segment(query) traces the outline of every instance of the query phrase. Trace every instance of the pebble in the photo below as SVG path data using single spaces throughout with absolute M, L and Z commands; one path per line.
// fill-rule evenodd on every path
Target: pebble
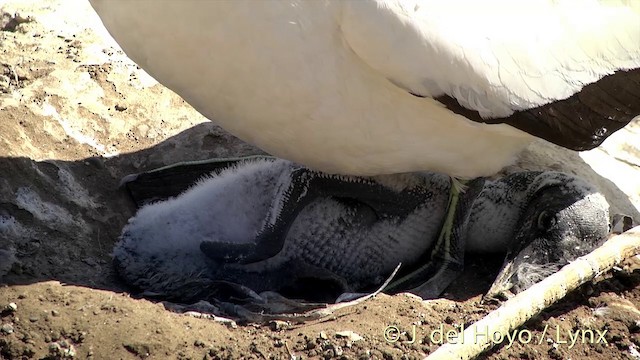
M 17 311 L 17 307 L 18 308 L 16 303 L 15 303 L 12 302 L 7 305 L 6 310 L 9 312 L 13 312 Z
M 57 342 L 49 344 L 49 353 L 54 356 L 58 358 L 71 358 L 75 357 L 76 353 L 75 347 L 70 343 L 64 340 L 62 340 Z
M 269 323 L 271 330 L 276 331 L 284 330 L 289 328 L 289 323 L 285 321 L 278 320 L 274 320 Z
M 140 357 L 147 357 L 151 355 L 151 351 L 150 347 L 146 344 L 138 343 L 123 343 L 123 347 L 128 351 L 135 355 L 139 356 Z
M 10 324 L 3 324 L 0 328 L 0 332 L 1 332 L 5 334 L 10 334 L 14 332 L 14 329 L 12 325 Z
M 336 337 L 342 338 L 346 338 L 353 342 L 363 340 L 363 337 L 356 333 L 352 331 L 338 331 L 340 332 L 336 332 Z
M 205 343 L 201 340 L 198 339 L 194 341 L 194 346 L 199 347 L 205 347 Z
M 311 350 L 317 347 L 316 343 L 310 340 L 309 339 L 306 343 L 305 348 L 307 350 Z
M 25 70 L 20 67 L 16 67 L 14 68 L 15 72 L 15 76 L 17 76 L 18 80 L 32 80 L 32 76 L 31 76 L 30 72 L 29 72 Z
M 325 354 L 333 354 L 333 356 L 342 356 L 344 352 L 343 351 L 341 347 L 333 344 L 330 344 L 326 346 Z
M 231 321 L 229 322 L 225 322 L 224 324 L 229 328 L 234 329 L 238 328 L 238 326 L 236 322 L 235 321 Z

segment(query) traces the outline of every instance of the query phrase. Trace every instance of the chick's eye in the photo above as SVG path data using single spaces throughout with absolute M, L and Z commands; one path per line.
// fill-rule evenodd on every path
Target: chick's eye
M 545 210 L 540 213 L 537 224 L 539 230 L 547 230 L 551 228 L 557 223 L 557 219 L 555 214 Z

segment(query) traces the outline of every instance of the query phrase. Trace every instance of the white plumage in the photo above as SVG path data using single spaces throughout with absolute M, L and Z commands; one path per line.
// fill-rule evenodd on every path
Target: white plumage
M 580 91 L 584 86 L 614 72 L 640 67 L 640 2 L 636 0 L 544 0 L 526 1 L 498 0 L 477 1 L 473 0 L 268 1 L 138 0 L 132 1 L 90 0 L 109 31 L 133 60 L 205 115 L 230 132 L 272 154 L 328 172 L 364 175 L 430 170 L 460 177 L 474 177 L 492 174 L 509 163 L 535 137 L 505 124 L 476 123 L 447 109 L 433 97 L 448 95 L 485 118 L 498 118 L 566 98 Z

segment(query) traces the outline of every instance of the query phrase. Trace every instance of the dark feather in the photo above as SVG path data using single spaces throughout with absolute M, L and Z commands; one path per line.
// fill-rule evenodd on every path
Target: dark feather
M 589 150 L 598 146 L 609 136 L 626 125 L 636 116 L 640 115 L 640 68 L 628 71 L 619 71 L 584 87 L 581 91 L 566 99 L 515 113 L 509 117 L 492 119 L 484 119 L 475 111 L 463 107 L 453 98 L 445 95 L 435 99 L 452 111 L 476 122 L 491 124 L 505 123 L 533 135 L 563 147 L 579 151 Z

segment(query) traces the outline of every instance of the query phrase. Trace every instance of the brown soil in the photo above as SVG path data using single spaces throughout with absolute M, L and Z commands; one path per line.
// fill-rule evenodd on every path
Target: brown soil
M 260 151 L 235 139 L 191 109 L 183 100 L 151 79 L 126 58 L 106 35 L 84 0 L 9 0 L 0 16 L 0 249 L 14 249 L 18 260 L 0 282 L 0 342 L 0 359 L 84 358 L 105 359 L 252 359 L 419 359 L 436 349 L 440 327 L 446 332 L 479 319 L 498 305 L 479 302 L 501 259 L 472 256 L 466 274 L 440 300 L 422 301 L 408 295 L 380 296 L 355 307 L 342 310 L 326 320 L 307 323 L 230 324 L 173 312 L 161 303 L 139 298 L 116 277 L 109 254 L 122 228 L 135 209 L 118 185 L 121 176 L 181 161 L 254 154 Z M 531 334 L 531 342 L 502 343 L 482 357 L 493 359 L 579 359 L 639 359 L 640 333 L 640 275 L 637 263 L 629 262 L 628 266 L 583 287 L 523 326 L 519 334 Z M 625 185 L 599 177 L 592 170 L 585 176 L 600 185 L 615 211 L 637 216 L 638 195 L 624 196 Z M 532 150 L 523 157 L 519 167 L 559 168 L 581 174 L 576 164 L 585 164 L 574 152 L 558 153 L 553 162 Z M 562 343 L 577 332 L 586 334 L 585 343 Z M 622 161 L 637 163 L 637 146 L 629 149 Z M 399 340 L 390 343 L 384 336 L 393 336 L 399 331 Z

